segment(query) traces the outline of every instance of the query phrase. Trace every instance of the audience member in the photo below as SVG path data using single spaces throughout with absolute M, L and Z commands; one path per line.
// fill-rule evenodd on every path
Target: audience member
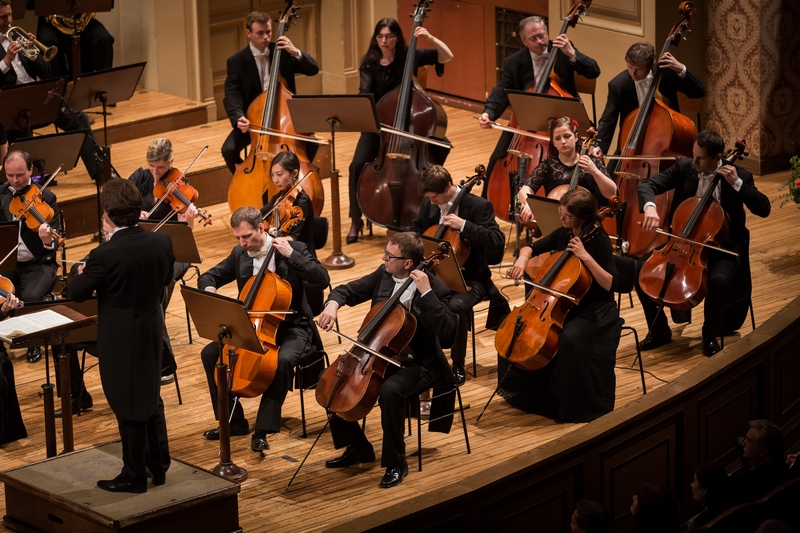
M 724 468 L 720 465 L 710 464 L 697 467 L 691 487 L 693 499 L 703 506 L 703 510 L 691 518 L 681 526 L 681 530 L 693 530 L 698 529 L 727 509 L 731 505 L 730 489 L 730 480 Z
M 673 496 L 666 489 L 650 484 L 643 484 L 633 497 L 633 502 L 630 509 L 634 522 L 634 533 L 673 533 L 678 531 L 678 515 L 677 504 Z
M 783 435 L 779 427 L 769 420 L 759 419 L 750 421 L 748 431 L 745 437 L 739 439 L 741 458 L 743 467 L 731 476 L 732 485 L 731 490 L 739 502 L 748 502 L 757 500 L 785 481 L 788 476 L 788 467 L 783 458 Z
M 756 533 L 795 533 L 795 529 L 785 522 L 775 519 L 769 519 L 764 522 L 760 525 L 756 531 Z
M 608 533 L 610 530 L 611 522 L 609 514 L 602 504 L 589 500 L 584 499 L 577 502 L 570 526 L 570 533 Z

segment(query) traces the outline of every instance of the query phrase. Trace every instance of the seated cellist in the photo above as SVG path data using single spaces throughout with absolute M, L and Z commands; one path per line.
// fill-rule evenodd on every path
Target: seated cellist
M 400 298 L 400 303 L 406 306 L 417 319 L 417 326 L 408 348 L 412 356 L 401 368 L 388 375 L 380 389 L 381 422 L 383 430 L 382 465 L 386 470 L 379 487 L 388 488 L 398 485 L 409 472 L 405 457 L 404 428 L 407 398 L 426 390 L 441 380 L 452 383 L 452 374 L 442 348 L 451 346 L 459 318 L 447 307 L 451 294 L 444 284 L 426 271 L 415 269 L 423 258 L 424 248 L 418 237 L 412 233 L 400 233 L 391 237 L 384 249 L 383 265 L 365 277 L 340 286 L 332 291 L 318 320 L 320 327 L 329 332 L 334 325 L 341 305 L 353 306 L 369 301 L 374 305 L 393 296 L 394 292 L 410 277 L 415 281 Z M 337 449 L 347 446 L 345 452 L 339 457 L 325 462 L 327 468 L 340 468 L 375 460 L 374 449 L 357 422 L 348 422 L 331 414 L 330 424 L 334 445 Z M 449 431 L 451 417 L 443 430 Z
M 558 347 L 555 358 L 538 371 L 524 371 L 513 365 L 503 380 L 499 393 L 512 405 L 525 411 L 568 422 L 587 422 L 613 410 L 615 398 L 615 354 L 619 343 L 621 323 L 613 295 L 617 282 L 617 273 L 609 237 L 600 225 L 588 231 L 582 240 L 577 236 L 583 228 L 597 223 L 597 202 L 594 196 L 585 189 L 577 188 L 566 193 L 560 200 L 561 227 L 520 250 L 520 255 L 509 273 L 514 279 L 520 279 L 531 256 L 554 250 L 571 252 L 589 272 L 593 279 L 587 292 L 567 314 L 558 341 Z M 504 376 L 509 364 L 505 358 L 499 358 L 498 376 Z
M 296 312 L 286 317 L 279 327 L 276 339 L 279 350 L 277 369 L 274 379 L 262 396 L 251 441 L 251 450 L 260 452 L 269 449 L 266 435 L 280 432 L 281 408 L 287 393 L 291 388 L 295 368 L 300 360 L 315 349 L 313 341 L 317 334 L 304 293 L 304 281 L 321 290 L 329 285 L 330 279 L 327 271 L 309 252 L 305 244 L 280 237 L 273 239 L 265 230 L 259 209 L 247 206 L 236 210 L 231 217 L 231 228 L 239 243 L 224 260 L 201 276 L 198 281 L 198 288 L 213 292 L 228 283 L 236 281 L 240 292 L 250 277 L 256 275 L 265 261 L 266 253 L 271 246 L 275 248 L 274 261 L 268 268 L 290 283 L 292 290 L 290 308 Z M 202 349 L 201 357 L 206 374 L 214 412 L 217 419 L 217 388 L 214 376 L 215 366 L 219 358 L 219 344 L 211 343 Z M 230 431 L 231 436 L 247 435 L 251 431 L 240 402 L 236 402 L 231 418 Z M 211 440 L 219 440 L 219 429 L 215 428 L 204 432 L 204 438 Z

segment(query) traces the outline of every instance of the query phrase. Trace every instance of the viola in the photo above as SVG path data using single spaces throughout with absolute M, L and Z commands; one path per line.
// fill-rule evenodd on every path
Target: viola
M 14 197 L 9 204 L 9 211 L 11 215 L 25 223 L 28 228 L 37 232 L 42 224 L 46 224 L 49 226 L 55 215 L 53 208 L 43 199 L 43 193 L 47 186 L 57 175 L 61 168 L 60 166 L 40 189 L 36 184 L 31 183 Z M 65 239 L 50 225 L 50 230 L 60 246 Z
M 12 281 L 10 279 L 0 275 L 0 305 L 6 302 L 6 301 L 10 295 L 15 293 L 15 288 Z M 19 307 L 23 307 L 24 303 L 20 301 L 19 303 Z
M 250 319 L 265 353 L 262 354 L 225 345 L 222 352 L 222 362 L 230 366 L 229 391 L 236 396 L 246 398 L 255 397 L 264 393 L 274 378 L 277 368 L 279 347 L 276 343 L 277 330 L 287 314 L 293 313 L 289 308 L 292 298 L 291 284 L 276 274 L 269 271 L 269 265 L 275 253 L 275 246 L 270 246 L 264 261 L 257 275 L 250 278 L 243 287 L 239 296 L 250 315 Z M 276 238 L 290 231 L 299 221 L 303 211 L 296 207 L 298 213 L 279 228 Z M 229 356 L 229 350 L 233 351 L 234 357 Z
M 643 291 L 655 301 L 671 309 L 686 310 L 693 308 L 703 300 L 707 292 L 707 260 L 710 248 L 717 249 L 728 235 L 728 216 L 712 195 L 722 177 L 715 171 L 710 185 L 702 197 L 693 197 L 684 201 L 676 208 L 672 221 L 673 234 L 662 248 L 655 250 L 642 266 L 639 276 L 639 282 Z M 743 139 L 735 142 L 735 149 L 730 151 L 722 164 L 731 165 L 745 154 L 746 143 Z
M 246 115 L 251 124 L 251 149 L 246 159 L 237 166 L 228 189 L 228 202 L 231 212 L 244 205 L 261 205 L 263 193 L 267 192 L 270 198 L 279 192 L 269 176 L 274 156 L 281 151 L 293 151 L 300 161 L 301 174 L 311 173 L 307 193 L 312 201 L 315 215 L 320 215 L 324 204 L 324 192 L 318 168 L 310 163 L 306 155 L 305 142 L 297 141 L 301 136 L 296 134 L 287 104 L 292 96 L 280 74 L 280 67 L 283 51 L 276 47 L 271 56 L 269 85 L 266 91 L 257 97 L 248 107 Z M 278 38 L 284 35 L 299 8 L 292 0 L 286 0 L 287 5 L 281 14 L 276 34 Z M 287 133 L 292 137 L 282 137 L 281 133 Z
M 362 212 L 372 223 L 383 226 L 409 227 L 418 213 L 422 201 L 417 192 L 417 186 L 421 173 L 435 162 L 428 146 L 430 138 L 444 138 L 448 119 L 442 106 L 430 98 L 413 78 L 413 70 L 417 38 L 414 34 L 417 27 L 421 26 L 431 0 L 420 0 L 416 5 L 402 81 L 400 85 L 382 97 L 377 105 L 378 117 L 382 124 L 392 123 L 392 129 L 382 128 L 380 148 L 376 159 L 364 166 L 358 182 L 358 199 Z
M 337 358 L 336 362 L 328 367 L 320 378 L 315 394 L 318 403 L 328 411 L 347 421 L 356 421 L 365 417 L 375 405 L 389 364 L 400 366 L 396 359 L 413 337 L 416 329 L 416 317 L 400 303 L 400 297 L 413 282 L 409 277 L 392 297 L 374 305 L 364 319 L 355 344 Z M 418 265 L 416 271 L 439 261 L 446 254 L 441 251 L 432 254 Z
M 431 226 L 424 231 L 424 235 L 449 242 L 453 253 L 457 260 L 459 266 L 463 266 L 467 260 L 470 252 L 470 242 L 462 238 L 460 231 L 443 224 L 437 224 Z M 481 182 L 485 175 L 485 167 L 481 164 L 475 168 L 476 174 L 466 181 L 461 183 L 461 189 L 454 199 L 446 214 L 454 214 L 463 199 L 470 192 L 473 187 Z
M 513 210 L 511 192 L 514 188 L 512 184 L 514 176 L 519 173 L 519 157 L 528 159 L 529 168 L 534 168 L 549 157 L 549 134 L 545 132 L 535 132 L 535 137 L 520 133 L 514 134 L 505 157 L 496 162 L 488 181 L 487 199 L 493 204 L 497 216 L 506 222 L 513 222 L 512 218 Z M 552 70 L 561 51 L 557 48 L 553 48 L 543 71 L 549 74 L 541 76 L 536 85 L 528 89 L 529 92 L 572 98 L 571 94 L 560 86 L 558 77 Z M 570 26 L 575 27 L 583 14 L 588 10 L 592 0 L 584 0 L 576 3 L 565 18 L 559 33 L 565 34 Z M 519 126 L 516 116 L 513 112 L 509 125 L 511 128 L 519 130 Z
M 624 120 L 619 137 L 619 145 L 622 149 L 621 153 L 623 157 L 643 156 L 637 159 L 623 159 L 616 172 L 617 182 L 622 200 L 626 206 L 616 220 L 610 219 L 604 222 L 605 229 L 611 235 L 617 235 L 628 243 L 628 256 L 642 257 L 663 243 L 665 239 L 659 234 L 642 230 L 640 226 L 644 216 L 639 211 L 637 188 L 640 180 L 649 178 L 655 173 L 647 156 L 657 157 L 675 155 L 691 156 L 696 130 L 694 123 L 687 117 L 671 109 L 655 97 L 663 72 L 655 61 L 652 70 L 652 82 L 641 107 L 630 113 Z M 659 57 L 668 52 L 671 46 L 677 47 L 696 15 L 696 9 L 690 1 L 680 3 L 679 11 L 682 18 L 673 28 L 666 40 Z M 656 205 L 660 219 L 666 224 L 671 204 L 671 192 L 656 197 Z M 662 170 L 673 163 L 664 161 L 660 165 Z
M 194 204 L 197 200 L 199 196 L 199 192 L 189 184 L 189 180 L 186 174 L 175 168 L 171 168 L 155 183 L 153 193 L 154 197 L 159 198 L 156 205 L 163 203 L 169 206 L 173 211 L 181 214 L 185 213 L 190 204 Z M 203 221 L 203 227 L 212 223 L 210 214 L 205 210 L 198 209 L 198 215 Z M 155 206 L 151 212 L 155 211 Z

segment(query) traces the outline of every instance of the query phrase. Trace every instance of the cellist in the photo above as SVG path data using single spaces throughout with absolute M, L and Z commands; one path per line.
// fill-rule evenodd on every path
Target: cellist
M 644 229 L 651 231 L 659 227 L 660 221 L 654 202 L 655 195 L 671 190 L 675 191 L 670 214 L 670 220 L 681 202 L 693 196 L 702 196 L 710 186 L 711 174 L 716 171 L 722 176 L 713 195 L 729 218 L 729 232 L 721 247 L 739 252 L 739 258 L 722 252 L 711 250 L 708 259 L 708 288 L 704 305 L 704 321 L 702 329 L 702 348 L 705 355 L 710 357 L 721 350 L 716 338 L 724 334 L 723 310 L 727 305 L 732 284 L 740 270 L 740 265 L 748 266 L 749 232 L 745 225 L 745 205 L 751 213 L 763 218 L 769 215 L 771 208 L 770 200 L 756 188 L 752 174 L 744 169 L 730 165 L 721 165 L 725 146 L 722 136 L 711 130 L 704 130 L 697 135 L 693 148 L 693 158 L 680 159 L 669 169 L 639 183 L 638 190 L 639 203 L 644 214 Z M 637 267 L 637 290 L 650 330 L 648 337 L 640 343 L 640 350 L 654 349 L 671 341 L 672 333 L 663 310 L 659 311 L 656 302 L 643 293 L 638 283 L 638 271 Z M 639 268 L 650 254 L 638 262 Z
M 492 91 L 484 106 L 479 122 L 482 128 L 491 128 L 491 122 L 498 119 L 505 111 L 510 104 L 505 89 L 526 90 L 535 86 L 543 75 L 550 74 L 542 72 L 550 53 L 556 48 L 562 52 L 556 60 L 553 71 L 559 77 L 562 88 L 577 97 L 578 93 L 574 80 L 574 72 L 590 79 L 596 79 L 600 74 L 600 69 L 596 61 L 577 50 L 564 33 L 550 41 L 547 26 L 543 18 L 538 16 L 531 16 L 519 21 L 519 34 L 524 47 L 507 58 L 504 63 L 503 73 L 500 82 Z M 511 132 L 503 132 L 488 163 L 486 175 L 490 177 L 496 161 L 504 157 L 513 136 Z M 489 185 L 484 183 L 484 197 Z
M 260 211 L 253 207 L 245 206 L 236 210 L 231 217 L 231 228 L 239 243 L 224 260 L 201 276 L 198 281 L 198 288 L 214 293 L 225 284 L 235 281 L 240 292 L 248 280 L 259 272 L 270 246 L 275 248 L 274 261 L 266 267 L 290 283 L 292 291 L 290 307 L 295 313 L 287 316 L 278 329 L 276 343 L 279 347 L 277 370 L 272 382 L 262 396 L 251 440 L 251 450 L 260 452 L 268 449 L 267 435 L 280 432 L 281 408 L 287 393 L 291 389 L 295 368 L 300 361 L 316 349 L 313 340 L 317 334 L 305 296 L 304 280 L 317 289 L 325 289 L 330 281 L 327 270 L 310 254 L 305 244 L 281 237 L 273 239 L 265 230 Z M 219 359 L 219 344 L 210 342 L 200 353 L 206 374 L 215 417 L 221 416 L 217 412 L 217 388 L 214 376 L 215 366 Z M 250 434 L 250 428 L 240 402 L 236 402 L 231 418 L 230 432 L 233 437 Z M 207 440 L 219 440 L 219 428 L 214 428 L 203 433 Z
M 252 101 L 269 87 L 270 59 L 276 47 L 287 52 L 280 64 L 280 73 L 286 84 L 286 88 L 292 93 L 296 93 L 295 75 L 299 73 L 309 76 L 316 75 L 319 71 L 319 66 L 312 56 L 296 48 L 288 37 L 282 36 L 274 43 L 270 43 L 272 32 L 272 24 L 268 13 L 253 11 L 246 17 L 246 32 L 249 42 L 248 46 L 227 59 L 227 76 L 225 80 L 223 104 L 233 129 L 224 142 L 222 148 L 222 154 L 227 166 L 233 175 L 236 169 L 236 165 L 242 162 L 240 152 L 251 144 L 249 130 L 251 124 L 245 115 Z M 313 159 L 316 145 L 310 143 L 308 157 Z
M 521 279 L 529 257 L 554 250 L 568 250 L 587 268 L 593 279 L 590 287 L 579 303 L 568 311 L 558 342 L 558 349 L 554 358 L 540 370 L 526 372 L 512 365 L 498 392 L 512 405 L 525 411 L 560 420 L 572 422 L 587 422 L 613 410 L 615 398 L 615 355 L 619 342 L 621 324 L 613 294 L 617 281 L 617 273 L 609 237 L 597 221 L 597 200 L 586 189 L 576 188 L 564 194 L 560 201 L 561 228 L 521 249 L 519 257 L 510 271 L 511 278 Z M 498 375 L 503 376 L 509 363 L 507 359 L 499 358 Z M 582 240 L 577 236 L 585 226 L 596 224 L 596 228 L 587 232 Z
M 414 281 L 400 298 L 400 303 L 406 306 L 417 319 L 417 326 L 408 348 L 412 356 L 403 363 L 404 367 L 389 374 L 380 389 L 381 420 L 383 431 L 383 440 L 381 464 L 386 470 L 379 487 L 389 488 L 400 484 L 409 471 L 405 458 L 404 423 L 408 398 L 424 391 L 440 380 L 452 383 L 452 374 L 442 349 L 451 345 L 455 334 L 458 317 L 447 307 L 452 293 L 428 271 L 416 270 L 417 265 L 422 261 L 424 249 L 421 240 L 411 232 L 394 234 L 384 248 L 383 264 L 367 276 L 338 287 L 332 291 L 318 320 L 319 326 L 328 331 L 333 328 L 340 307 L 344 305 L 354 306 L 370 300 L 374 304 L 391 298 L 410 276 Z M 375 461 L 374 449 L 357 422 L 347 422 L 332 414 L 330 424 L 334 445 L 337 449 L 347 446 L 341 457 L 326 461 L 326 468 L 339 468 Z M 431 430 L 449 432 L 451 417 L 442 429 L 431 426 Z
M 604 111 L 598 123 L 598 148 L 594 154 L 598 156 L 608 153 L 618 120 L 621 126 L 627 116 L 643 103 L 643 99 L 649 90 L 652 79 L 651 72 L 655 59 L 655 49 L 650 42 L 638 42 L 629 47 L 625 56 L 626 70 L 614 77 L 608 84 L 608 97 Z M 668 106 L 675 111 L 680 111 L 677 93 L 681 92 L 690 98 L 702 98 L 705 94 L 704 86 L 698 77 L 683 64 L 678 61 L 671 53 L 667 52 L 658 59 L 658 63 L 663 73 L 658 89 Z

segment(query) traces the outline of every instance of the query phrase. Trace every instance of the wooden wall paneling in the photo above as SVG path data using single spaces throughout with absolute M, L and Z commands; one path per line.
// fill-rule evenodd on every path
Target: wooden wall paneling
M 783 428 L 794 418 L 800 417 L 800 387 L 797 387 L 797 376 L 800 376 L 800 354 L 797 348 L 800 342 L 800 333 L 791 338 L 787 338 L 785 343 L 775 347 L 774 356 L 774 369 L 776 386 L 772 392 L 774 404 L 774 422 Z
M 227 115 L 223 106 L 224 90 L 224 84 L 227 73 L 226 63 L 228 58 L 243 47 L 247 40 L 243 17 L 236 17 L 216 20 L 212 17 L 210 25 L 211 63 L 213 89 L 214 99 L 217 106 L 217 120 L 224 119 Z

